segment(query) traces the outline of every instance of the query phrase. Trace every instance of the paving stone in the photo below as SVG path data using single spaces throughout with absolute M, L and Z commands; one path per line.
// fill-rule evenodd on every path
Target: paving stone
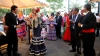
M 44 55 L 41 56 L 74 56 L 75 53 L 73 52 L 70 53 L 69 50 L 71 50 L 71 46 L 67 44 L 70 44 L 67 42 L 65 42 L 61 39 L 56 40 L 58 41 L 54 41 L 46 40 L 45 38 L 45 44 L 47 49 L 47 53 Z M 23 42 L 19 41 L 19 51 L 17 51 L 23 55 L 21 56 L 33 56 L 35 55 L 30 55 L 28 49 L 29 49 L 29 45 L 25 44 L 28 42 L 27 38 L 28 40 L 27 36 Z M 97 54 L 99 54 L 100 48 L 100 37 L 97 37 L 96 39 L 94 48 L 95 48 Z M 80 55 L 83 56 L 83 55 L 84 54 Z M 8 56 L 6 55 L 5 55 L 3 56 Z

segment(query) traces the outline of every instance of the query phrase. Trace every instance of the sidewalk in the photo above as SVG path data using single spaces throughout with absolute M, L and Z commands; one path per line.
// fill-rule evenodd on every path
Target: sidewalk
M 70 53 L 69 50 L 71 50 L 71 46 L 68 45 L 68 43 L 63 41 L 64 40 L 58 39 L 57 41 L 53 41 L 45 40 L 45 44 L 47 48 L 47 53 L 43 56 L 74 56 L 75 53 Z M 29 55 L 28 51 L 29 45 L 26 45 L 26 42 L 28 41 L 23 41 L 25 42 L 19 42 L 19 53 L 20 53 L 24 54 L 21 56 L 31 56 L 33 55 Z M 96 53 L 99 53 L 100 49 L 100 37 L 97 37 L 95 43 L 95 47 Z M 82 56 L 82 55 L 81 54 L 81 56 Z

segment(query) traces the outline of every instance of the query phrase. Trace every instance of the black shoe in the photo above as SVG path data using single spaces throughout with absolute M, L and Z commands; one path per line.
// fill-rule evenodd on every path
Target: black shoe
M 76 52 L 76 50 L 71 50 L 68 52 Z
M 77 52 L 74 56 L 80 56 Z
M 36 56 L 35 54 L 34 56 Z
M 96 37 L 99 37 L 99 35 L 96 35 Z
M 13 56 L 21 56 L 23 54 L 17 53 L 13 53 Z
M 70 42 L 68 45 L 72 45 Z
M 81 52 L 77 52 L 77 54 L 81 55 Z
M 95 36 L 98 37 L 100 36 Z
M 60 40 L 62 37 L 63 36 L 60 36 Z
M 11 54 L 7 56 L 13 56 Z
M 58 35 L 57 38 L 59 38 Z
M 59 39 L 61 39 L 60 37 Z
M 12 53 L 7 52 L 7 54 L 8 56 L 12 56 Z

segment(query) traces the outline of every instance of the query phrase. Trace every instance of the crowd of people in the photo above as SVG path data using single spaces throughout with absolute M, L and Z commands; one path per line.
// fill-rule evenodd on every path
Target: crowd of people
M 4 28 L 8 29 L 6 30 L 6 34 L 8 38 L 8 42 L 7 51 L 8 56 L 12 56 L 11 52 L 12 50 L 13 56 L 20 56 L 22 55 L 17 52 L 18 50 L 18 38 L 19 36 L 22 42 L 24 40 L 22 39 L 26 36 L 27 32 L 27 27 L 26 27 L 27 25 L 30 26 L 31 32 L 30 31 L 31 35 L 31 44 L 29 48 L 30 54 L 37 55 L 45 54 L 47 51 L 46 47 L 44 43 L 44 39 L 51 40 L 51 41 L 55 41 L 59 39 L 63 39 L 64 41 L 69 42 L 69 45 L 71 45 L 72 49 L 68 51 L 71 52 L 76 52 L 75 56 L 76 55 L 81 55 L 81 43 L 82 41 L 83 52 L 84 56 L 96 56 L 94 48 L 95 35 L 96 23 L 96 19 L 95 15 L 91 12 L 91 6 L 90 4 L 86 4 L 85 3 L 83 11 L 82 9 L 80 14 L 79 11 L 79 9 L 75 7 L 75 8 L 72 9 L 69 13 L 65 12 L 63 17 L 60 12 L 55 13 L 51 13 L 51 15 L 49 15 L 45 16 L 42 12 L 39 16 L 40 9 L 38 8 L 34 8 L 32 9 L 32 13 L 30 13 L 29 17 L 24 18 L 22 10 L 17 16 L 18 8 L 18 7 L 14 5 L 11 8 L 11 12 L 6 14 L 4 19 L 3 22 L 5 23 L 5 27 Z

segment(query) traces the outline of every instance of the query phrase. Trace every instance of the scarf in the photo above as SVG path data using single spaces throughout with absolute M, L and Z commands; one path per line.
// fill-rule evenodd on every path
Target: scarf
M 31 24 L 33 29 L 34 27 L 37 28 L 40 23 L 41 26 L 42 21 L 40 17 L 35 18 L 35 20 L 32 16 Z

